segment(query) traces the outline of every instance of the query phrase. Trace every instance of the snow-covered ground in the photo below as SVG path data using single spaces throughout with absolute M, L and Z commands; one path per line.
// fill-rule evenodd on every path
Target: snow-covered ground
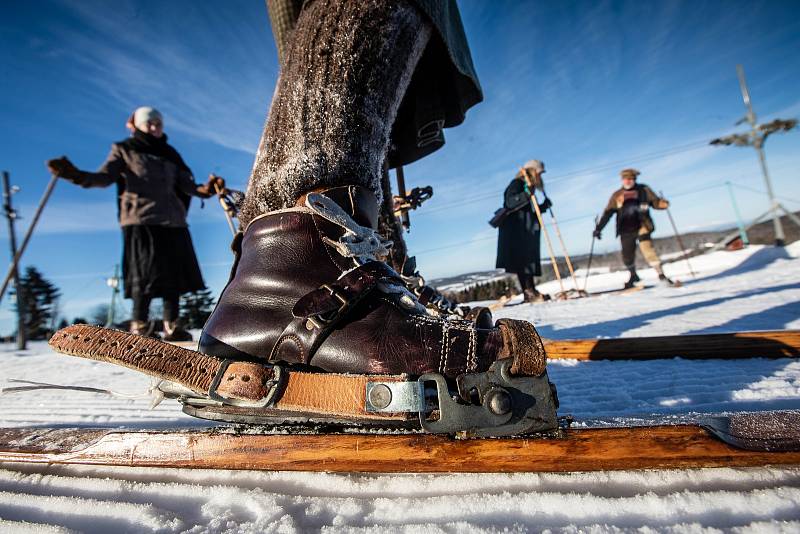
M 707 532 L 725 531 L 800 532 L 800 469 L 721 469 L 573 474 L 459 475 L 349 475 L 9 465 L 0 468 L 0 531 L 165 532 L 285 532 L 319 530 L 371 532 L 402 531 L 451 532 L 544 530 L 586 532 L 641 530 Z M 691 259 L 698 278 L 692 281 L 684 262 L 667 266 L 668 274 L 685 282 L 682 288 L 658 287 L 635 293 L 526 305 L 513 302 L 495 315 L 532 320 L 545 336 L 553 338 L 619 337 L 764 329 L 800 328 L 800 242 L 783 250 L 760 247 L 734 252 L 717 252 Z M 550 362 L 550 377 L 559 387 L 562 413 L 572 413 L 581 424 L 613 423 L 615 416 L 640 419 L 691 419 L 702 413 L 742 410 L 800 409 L 800 360 L 674 360 L 642 362 Z M 4 394 L 0 426 L 109 426 L 161 428 L 206 424 L 183 415 L 175 404 L 167 402 L 149 411 L 149 400 L 60 391 Z M 146 392 L 149 379 L 120 367 L 56 355 L 40 342 L 21 354 L 8 346 L 1 348 L 2 378 L 105 387 L 123 393 Z M 589 291 L 599 292 L 622 285 L 625 273 L 600 273 L 589 276 Z M 543 291 L 558 291 L 557 281 L 540 286 Z M 655 273 L 644 271 L 644 281 L 655 285 Z

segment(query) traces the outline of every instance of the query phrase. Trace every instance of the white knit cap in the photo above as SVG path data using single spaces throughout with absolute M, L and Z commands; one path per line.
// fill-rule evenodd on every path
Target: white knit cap
M 522 168 L 535 170 L 539 172 L 544 172 L 544 165 L 542 161 L 536 160 L 530 160 L 524 164 Z
M 148 132 L 148 121 L 160 120 L 163 125 L 163 118 L 160 112 L 152 107 L 144 106 L 136 109 L 133 116 L 133 122 L 135 127 L 142 132 Z

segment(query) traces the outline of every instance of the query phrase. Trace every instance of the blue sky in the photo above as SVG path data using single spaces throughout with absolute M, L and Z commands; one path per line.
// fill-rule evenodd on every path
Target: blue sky
M 424 275 L 435 277 L 494 267 L 496 232 L 485 223 L 501 202 L 501 192 L 521 163 L 534 157 L 547 162 L 545 181 L 571 253 L 588 251 L 593 220 L 618 184 L 617 170 L 631 165 L 643 170 L 640 180 L 674 198 L 673 211 L 682 231 L 733 222 L 733 211 L 722 183 L 727 180 L 763 191 L 755 153 L 751 149 L 707 147 L 705 140 L 740 129 L 733 125 L 744 113 L 734 65 L 744 64 L 759 119 L 800 117 L 800 5 L 796 2 L 547 2 L 466 0 L 459 4 L 486 100 L 470 111 L 463 126 L 447 131 L 445 148 L 405 169 L 408 186 L 433 184 L 436 194 L 413 218 L 408 242 Z M 18 231 L 21 235 L 49 178 L 42 162 L 65 153 L 81 168 L 97 168 L 112 144 L 126 136 L 125 119 L 138 105 L 154 105 L 165 114 L 165 129 L 200 181 L 213 171 L 226 177 L 232 185 L 244 188 L 279 70 L 266 11 L 262 1 L 38 1 L 8 3 L 0 20 L 0 125 L 0 165 L 23 190 L 14 198 L 23 216 Z M 70 318 L 110 299 L 105 281 L 122 254 L 112 189 L 84 190 L 63 182 L 58 185 L 23 263 L 35 265 L 63 289 L 62 312 Z M 229 232 L 218 204 L 193 202 L 190 225 L 206 282 L 216 293 L 224 285 L 230 263 Z M 766 150 L 775 185 L 788 208 L 800 209 L 800 131 L 771 137 Z M 767 206 L 765 195 L 739 188 L 735 192 L 746 219 L 761 213 Z M 0 313 L 0 333 L 12 330 L 7 298 Z M 599 246 L 600 250 L 619 248 L 609 228 Z M 667 216 L 657 213 L 657 234 L 669 234 Z M 9 249 L 4 235 L 0 250 Z

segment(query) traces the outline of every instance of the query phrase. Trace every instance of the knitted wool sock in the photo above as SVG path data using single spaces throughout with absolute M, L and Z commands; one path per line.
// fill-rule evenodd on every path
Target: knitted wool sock
M 301 195 L 316 188 L 349 185 L 365 186 L 373 191 L 380 201 L 382 195 L 380 179 L 392 125 L 411 76 L 431 34 L 431 26 L 414 7 L 405 1 L 389 0 L 315 0 L 303 10 L 292 33 L 286 56 L 252 171 L 241 216 L 243 226 L 262 213 L 293 206 Z

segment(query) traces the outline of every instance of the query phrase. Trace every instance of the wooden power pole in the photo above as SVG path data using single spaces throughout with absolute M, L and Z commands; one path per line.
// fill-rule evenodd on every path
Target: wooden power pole
M 11 254 L 12 261 L 17 257 L 17 246 L 15 228 L 15 221 L 18 216 L 12 205 L 12 195 L 17 191 L 16 187 L 12 189 L 8 171 L 2 171 L 3 189 L 3 207 L 8 223 Z M 16 341 L 18 350 L 24 350 L 26 347 L 26 334 L 24 318 L 25 305 L 24 296 L 20 290 L 18 266 L 14 263 L 12 275 L 16 294 L 17 312 L 17 332 Z

